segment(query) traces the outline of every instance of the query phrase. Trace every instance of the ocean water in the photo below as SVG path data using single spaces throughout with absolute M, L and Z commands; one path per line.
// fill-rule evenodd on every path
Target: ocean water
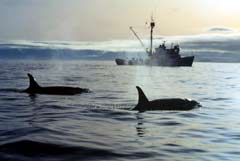
M 240 148 L 240 73 L 240 64 L 228 63 L 203 63 L 195 62 L 193 68 L 185 67 L 174 68 L 162 67 L 128 66 L 116 66 L 113 61 L 68 61 L 54 60 L 50 61 L 22 60 L 0 60 L 0 160 L 37 161 L 98 160 L 140 160 L 144 161 L 161 160 L 239 160 Z M 131 110 L 137 103 L 138 96 L 135 86 L 139 85 L 143 89 L 149 99 L 170 98 L 176 97 L 193 99 L 201 103 L 203 107 L 188 111 L 151 111 L 140 113 Z M 31 73 L 41 86 L 59 85 L 76 86 L 91 89 L 90 93 L 72 96 L 39 95 L 33 96 L 18 92 L 28 87 L 27 73 Z

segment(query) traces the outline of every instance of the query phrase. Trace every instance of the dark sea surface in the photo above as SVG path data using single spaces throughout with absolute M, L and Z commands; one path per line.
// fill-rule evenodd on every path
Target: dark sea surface
M 103 160 L 140 160 L 144 161 L 165 160 L 240 160 L 240 64 L 228 63 L 194 63 L 193 68 L 178 67 L 180 68 L 134 66 L 116 66 L 113 61 L 42 61 L 0 60 L 0 161 L 6 161 L 10 160 L 17 161 L 56 161 Z M 203 107 L 188 111 L 151 111 L 140 113 L 131 110 L 137 103 L 138 95 L 135 86 L 141 86 L 149 99 L 170 98 L 176 97 L 193 99 L 201 103 Z M 31 73 L 41 86 L 54 86 L 58 85 L 77 86 L 91 89 L 90 93 L 72 96 L 39 95 L 33 96 L 18 92 L 28 87 L 27 73 Z

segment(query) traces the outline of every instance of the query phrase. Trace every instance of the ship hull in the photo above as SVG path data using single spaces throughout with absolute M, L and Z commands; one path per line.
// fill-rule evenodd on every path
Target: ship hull
M 180 66 L 191 67 L 192 65 L 194 60 L 194 56 L 191 56 L 187 57 L 182 57 L 176 60 L 173 60 L 159 61 L 153 59 L 151 60 L 144 60 L 146 61 L 140 60 L 134 60 L 118 59 L 120 58 L 115 59 L 116 64 L 119 65 L 138 65 L 155 66 L 159 66 L 176 67 L 182 67 Z
M 190 56 L 188 57 L 184 57 L 179 60 L 177 64 L 179 66 L 190 66 L 191 67 L 193 63 L 194 59 L 194 56 Z

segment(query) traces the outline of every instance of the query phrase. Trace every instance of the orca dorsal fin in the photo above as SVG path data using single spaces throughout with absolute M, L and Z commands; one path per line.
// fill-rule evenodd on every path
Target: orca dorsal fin
M 29 89 L 40 88 L 40 87 L 36 81 L 35 80 L 33 76 L 29 73 L 28 72 L 29 82 Z
M 136 86 L 136 87 L 138 91 L 139 97 L 138 101 L 138 105 L 145 105 L 150 101 L 148 99 L 142 90 L 139 86 Z

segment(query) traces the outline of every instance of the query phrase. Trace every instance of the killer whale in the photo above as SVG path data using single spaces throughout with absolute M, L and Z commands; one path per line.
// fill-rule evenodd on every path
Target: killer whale
M 185 99 L 178 98 L 162 99 L 155 100 L 149 101 L 148 99 L 142 90 L 139 86 L 136 86 L 136 87 L 138 91 L 139 98 L 138 99 L 138 104 L 131 110 L 136 110 L 140 112 L 155 110 L 168 110 L 185 111 L 190 110 L 196 107 L 200 107 L 201 105 L 197 101 Z
M 35 80 L 33 76 L 29 73 L 28 72 L 29 83 L 29 87 L 25 90 L 23 92 L 31 94 L 31 95 L 36 94 L 40 94 L 57 95 L 71 95 L 80 94 L 85 92 L 89 92 L 89 89 L 76 87 L 57 86 L 43 87 L 41 87 Z

